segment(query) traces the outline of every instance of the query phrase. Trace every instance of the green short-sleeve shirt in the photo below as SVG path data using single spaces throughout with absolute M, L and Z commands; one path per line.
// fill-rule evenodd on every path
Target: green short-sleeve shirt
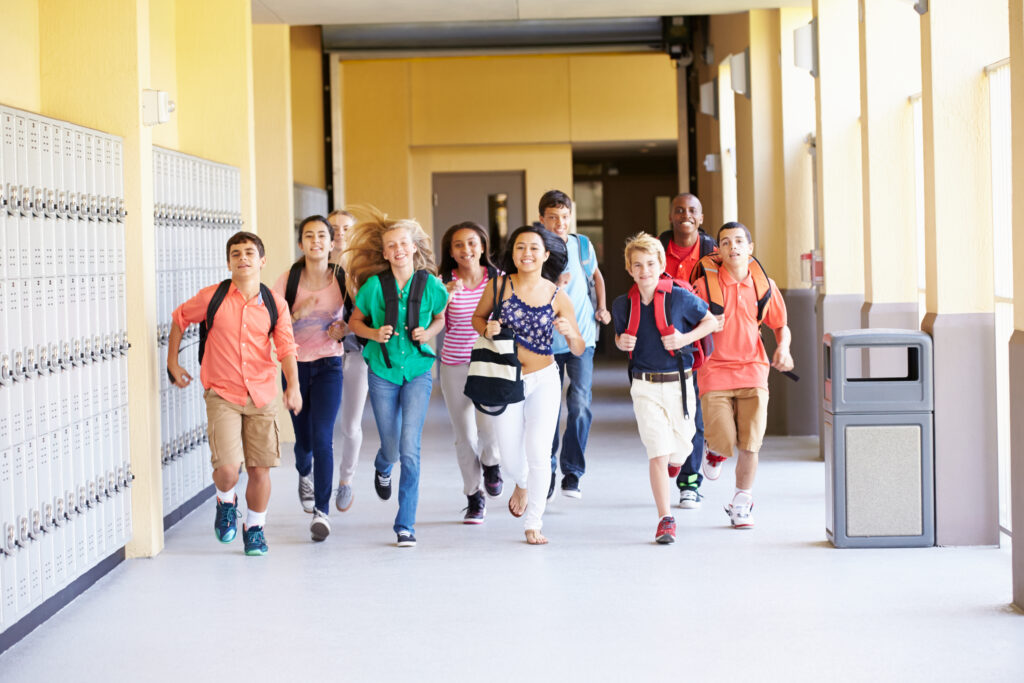
M 412 341 L 407 326 L 407 303 L 412 280 L 411 276 L 400 292 L 398 310 L 398 321 L 395 332 L 386 345 L 392 367 L 388 368 L 384 361 L 380 342 L 369 341 L 363 349 L 363 355 L 372 371 L 382 378 L 399 385 L 430 370 L 437 355 L 429 345 L 419 345 Z M 385 302 L 379 277 L 374 274 L 361 286 L 356 297 L 355 306 L 366 316 L 369 327 L 378 328 L 385 324 Z M 448 291 L 439 278 L 431 275 L 427 280 L 420 307 L 419 320 L 421 327 L 426 328 L 431 324 L 433 317 L 443 312 L 448 300 Z

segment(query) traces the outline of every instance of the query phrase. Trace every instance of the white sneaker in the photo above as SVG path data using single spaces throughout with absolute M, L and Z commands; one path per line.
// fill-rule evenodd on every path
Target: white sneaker
M 314 486 L 313 481 L 311 476 L 299 476 L 298 485 L 298 495 L 303 511 L 307 513 L 312 513 L 315 507 Z
M 753 504 L 751 500 L 749 503 L 745 502 L 739 503 L 734 502 L 725 506 L 725 510 L 729 517 L 733 528 L 740 529 L 751 529 L 754 525 L 754 519 L 752 513 Z
M 686 488 L 681 490 L 679 502 L 679 507 L 683 509 L 699 509 L 701 506 L 701 501 L 702 497 L 697 489 L 690 488 Z
M 706 450 L 702 461 L 701 470 L 705 478 L 712 481 L 716 480 L 720 477 L 722 470 L 722 466 L 727 457 L 722 456 Z
M 312 540 L 318 542 L 325 540 L 331 532 L 331 526 L 327 515 L 318 509 L 314 509 L 313 514 L 313 518 L 310 525 L 310 529 Z

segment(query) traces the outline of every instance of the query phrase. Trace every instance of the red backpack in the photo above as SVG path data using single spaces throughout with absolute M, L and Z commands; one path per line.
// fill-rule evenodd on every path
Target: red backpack
M 677 331 L 669 321 L 670 316 L 673 284 L 693 293 L 693 288 L 687 283 L 683 283 L 663 274 L 656 287 L 652 301 L 656 327 L 663 337 Z M 668 352 L 678 361 L 683 399 L 684 416 L 690 417 L 686 406 L 686 384 L 683 378 L 685 371 L 685 357 L 689 354 L 692 358 L 692 367 L 694 371 L 702 365 L 711 351 L 711 337 L 709 335 L 686 348 Z M 642 304 L 638 287 L 634 284 L 628 292 L 629 314 L 625 333 L 635 337 L 639 327 Z M 630 352 L 629 375 L 631 382 L 633 367 L 632 352 Z

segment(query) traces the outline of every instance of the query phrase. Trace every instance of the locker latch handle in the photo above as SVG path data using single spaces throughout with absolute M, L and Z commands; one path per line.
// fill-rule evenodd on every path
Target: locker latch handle
M 0 385 L 6 386 L 14 380 L 11 364 L 11 360 L 8 354 L 2 354 L 0 357 Z
M 17 540 L 17 532 L 16 527 L 12 524 L 8 523 L 5 528 L 4 533 L 4 544 L 3 549 L 6 555 L 13 555 L 19 546 Z
M 18 519 L 19 527 L 18 536 L 14 543 L 20 548 L 25 548 L 30 540 L 29 531 L 29 521 L 27 516 L 23 516 Z
M 53 511 L 54 509 L 53 524 L 57 527 L 62 527 L 67 518 L 67 514 L 65 508 L 65 501 L 64 496 L 57 495 L 54 500 Z

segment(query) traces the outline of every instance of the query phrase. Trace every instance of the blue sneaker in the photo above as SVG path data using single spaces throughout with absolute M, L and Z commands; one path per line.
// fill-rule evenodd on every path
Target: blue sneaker
M 245 547 L 245 555 L 264 555 L 268 552 L 268 548 L 262 526 L 254 526 L 250 528 L 243 528 L 243 532 Z
M 236 537 L 237 529 L 236 520 L 240 515 L 237 505 L 237 495 L 233 503 L 224 503 L 219 500 L 216 503 L 215 530 L 215 534 L 218 540 L 223 543 L 230 543 Z

